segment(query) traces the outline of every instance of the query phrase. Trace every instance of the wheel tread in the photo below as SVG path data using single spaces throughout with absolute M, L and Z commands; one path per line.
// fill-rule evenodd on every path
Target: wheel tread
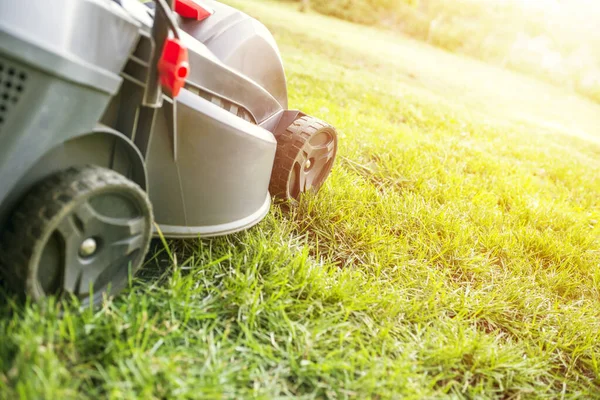
M 285 131 L 278 136 L 277 150 L 274 162 L 271 181 L 269 188 L 271 194 L 277 197 L 293 201 L 298 200 L 289 198 L 288 199 L 287 190 L 288 181 L 298 154 L 309 140 L 312 136 L 325 129 L 330 130 L 334 136 L 334 140 L 337 140 L 335 129 L 331 126 L 322 121 L 310 116 L 304 116 L 297 119 L 287 127 Z M 334 148 L 334 157 L 336 151 Z

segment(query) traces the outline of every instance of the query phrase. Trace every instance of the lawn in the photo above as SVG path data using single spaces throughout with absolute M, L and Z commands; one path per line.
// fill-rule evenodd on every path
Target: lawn
M 317 15 L 299 14 L 292 6 L 254 0 L 230 0 L 270 26 L 279 43 L 287 70 L 291 105 L 330 122 L 338 128 L 341 148 L 333 174 L 318 196 L 307 196 L 289 212 L 276 206 L 262 223 L 246 232 L 212 240 L 170 241 L 166 250 L 158 241 L 145 268 L 125 293 L 96 310 L 67 309 L 60 318 L 53 302 L 23 307 L 8 303 L 0 306 L 0 398 L 45 399 L 349 398 L 592 398 L 600 394 L 600 106 L 541 83 L 437 50 L 398 36 Z

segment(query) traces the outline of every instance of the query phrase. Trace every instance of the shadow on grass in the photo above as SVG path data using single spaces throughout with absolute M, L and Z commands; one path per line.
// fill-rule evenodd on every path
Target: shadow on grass
M 136 275 L 134 286 L 142 285 L 152 283 L 162 283 L 166 277 L 168 272 L 174 264 L 169 253 L 160 239 L 153 239 L 151 242 L 150 247 L 146 255 L 143 266 Z
M 125 290 L 130 290 L 140 286 L 151 284 L 158 285 L 162 285 L 168 277 L 170 271 L 173 266 L 173 262 L 167 250 L 159 239 L 154 239 L 151 243 L 149 250 L 145 258 L 144 265 L 136 275 L 131 288 Z M 11 319 L 31 305 L 31 300 L 26 297 L 28 296 L 17 294 L 4 277 L 0 274 L 0 321 Z
M 16 295 L 11 292 L 7 282 L 0 274 L 0 320 L 10 319 L 14 314 L 24 303 L 22 300 L 18 299 Z

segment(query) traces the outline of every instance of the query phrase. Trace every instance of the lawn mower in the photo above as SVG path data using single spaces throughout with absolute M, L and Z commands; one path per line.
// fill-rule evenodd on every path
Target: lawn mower
M 143 263 L 152 237 L 161 234 L 175 239 L 227 235 L 254 226 L 268 213 L 272 195 L 294 203 L 303 192 L 318 190 L 331 171 L 338 143 L 334 127 L 288 107 L 287 86 L 280 55 L 272 35 L 260 22 L 235 9 L 212 0 L 155 0 L 146 5 L 136 0 L 29 0 L 0 2 L 0 258 L 2 274 L 10 289 L 38 300 L 52 295 L 64 300 L 78 298 L 81 306 L 95 304 L 119 292 Z

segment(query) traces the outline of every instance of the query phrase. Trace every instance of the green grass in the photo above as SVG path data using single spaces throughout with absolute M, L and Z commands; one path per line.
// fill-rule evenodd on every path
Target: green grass
M 594 22 L 600 18 L 600 9 L 591 2 L 584 0 L 561 1 L 547 0 L 527 1 L 519 0 L 358 0 L 304 0 L 310 2 L 311 9 L 317 12 L 350 21 L 385 27 L 450 51 L 463 54 L 533 76 L 574 91 L 600 103 L 600 51 L 600 36 Z
M 333 123 L 340 131 L 339 158 L 331 177 L 319 195 L 304 198 L 299 207 L 286 214 L 276 206 L 263 223 L 246 232 L 212 240 L 172 241 L 169 254 L 158 244 L 145 270 L 125 293 L 97 310 L 66 310 L 61 319 L 53 302 L 21 307 L 10 304 L 0 305 L 0 398 L 47 399 L 284 398 L 592 398 L 600 393 L 600 154 L 597 131 L 598 106 L 537 83 L 367 28 L 313 15 L 301 15 L 288 6 L 262 2 L 231 0 L 260 18 L 273 30 L 282 51 L 288 74 L 291 105 Z

